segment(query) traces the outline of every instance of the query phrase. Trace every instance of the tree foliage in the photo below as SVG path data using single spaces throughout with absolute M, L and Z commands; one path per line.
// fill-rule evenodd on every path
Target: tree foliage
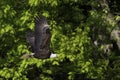
M 15 0 L 1 0 L 0 5 L 0 79 L 5 80 L 3 79 L 10 80 L 41 80 L 39 79 L 46 80 L 101 80 L 116 80 L 120 79 L 120 70 L 119 49 L 115 48 L 117 46 L 113 46 L 113 48 L 110 52 L 106 52 L 105 47 L 110 44 L 114 44 L 110 38 L 111 30 L 115 27 L 120 25 L 116 22 L 120 20 L 120 16 L 115 12 L 119 13 L 119 5 L 117 0 L 113 0 L 115 3 L 112 2 L 112 0 L 108 1 L 109 0 L 94 1 L 96 0 L 21 0 L 23 1 Z M 25 37 L 26 33 L 30 30 L 34 30 L 34 18 L 40 14 L 46 17 L 49 21 L 50 26 L 52 34 L 51 43 L 51 50 L 58 54 L 57 58 L 44 59 L 44 60 L 33 58 L 23 60 L 19 58 L 26 53 L 31 53 L 29 50 L 29 45 L 26 41 Z

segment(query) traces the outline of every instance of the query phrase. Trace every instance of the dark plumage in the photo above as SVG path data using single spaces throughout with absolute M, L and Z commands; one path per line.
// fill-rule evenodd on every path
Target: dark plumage
M 50 43 L 51 35 L 50 31 L 49 26 L 46 19 L 44 18 L 46 17 L 40 16 L 42 17 L 37 17 L 35 20 L 35 53 L 34 57 L 39 58 L 49 58 L 51 53 L 50 50 Z
M 44 59 L 49 58 L 51 54 L 50 49 L 51 34 L 48 23 L 45 17 L 41 16 L 40 17 L 36 17 L 35 22 L 35 30 L 33 33 L 32 31 L 28 33 L 27 34 L 26 38 L 28 43 L 29 43 L 32 49 L 33 54 L 28 54 L 30 55 L 26 54 L 28 55 L 23 55 L 24 58 L 24 56 L 27 57 L 32 57 L 32 56 L 36 58 Z
M 30 51 L 34 53 L 35 51 L 34 52 L 35 48 L 34 50 L 35 46 L 35 42 L 34 44 L 35 39 L 35 35 L 33 31 L 29 30 L 31 31 L 27 32 L 26 38 L 27 42 L 30 44 Z

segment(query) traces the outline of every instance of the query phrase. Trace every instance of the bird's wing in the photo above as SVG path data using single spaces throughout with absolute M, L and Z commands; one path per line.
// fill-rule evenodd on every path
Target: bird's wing
M 35 20 L 35 53 L 37 53 L 41 54 L 40 51 L 44 52 L 45 50 L 45 53 L 42 54 L 48 54 L 46 52 L 49 52 L 50 48 L 50 41 L 51 35 L 48 23 L 46 19 L 44 18 L 46 17 L 41 16 L 39 18 L 38 16 Z
M 34 52 L 35 46 L 34 47 L 35 39 L 34 32 L 30 30 L 30 31 L 27 32 L 26 37 L 27 42 L 30 44 L 31 51 Z

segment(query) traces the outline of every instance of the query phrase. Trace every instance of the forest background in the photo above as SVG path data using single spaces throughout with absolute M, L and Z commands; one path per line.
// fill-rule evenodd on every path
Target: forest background
M 116 27 L 119 32 L 120 12 L 120 0 L 0 0 L 0 80 L 57 80 L 120 80 L 120 61 L 119 36 L 116 41 L 116 39 L 111 37 L 112 32 Z M 26 37 L 25 36 L 28 30 L 34 30 L 34 18 L 40 14 L 46 17 L 49 22 L 52 35 L 51 42 L 51 47 L 52 51 L 58 55 L 57 58 L 44 59 L 44 60 L 34 58 L 24 59 L 19 59 L 23 54 L 30 53 L 29 49 L 29 45 L 26 41 Z

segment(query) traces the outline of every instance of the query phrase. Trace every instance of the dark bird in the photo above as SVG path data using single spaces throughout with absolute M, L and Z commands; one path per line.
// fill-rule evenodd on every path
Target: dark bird
M 35 31 L 33 32 L 34 31 L 29 31 L 31 32 L 27 33 L 26 38 L 28 43 L 30 44 L 31 50 L 33 53 L 31 54 L 26 54 L 21 57 L 22 58 L 26 58 L 33 57 L 41 59 L 46 59 L 52 57 L 56 57 L 56 54 L 51 53 L 50 48 L 51 34 L 49 26 L 47 21 L 45 17 L 41 16 L 40 17 L 36 17 L 34 22 L 35 24 Z

